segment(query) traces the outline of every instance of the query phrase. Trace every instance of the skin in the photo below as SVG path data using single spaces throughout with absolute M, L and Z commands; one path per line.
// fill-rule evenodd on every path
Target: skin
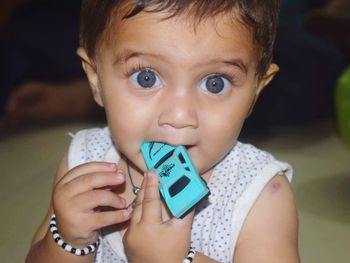
M 133 262 L 181 262 L 187 254 L 190 243 L 190 229 L 193 217 L 192 212 L 182 220 L 169 217 L 159 196 L 157 176 L 152 173 L 143 174 L 146 170 L 140 150 L 143 141 L 160 141 L 175 145 L 186 145 L 190 156 L 202 177 L 206 180 L 210 178 L 213 168 L 234 146 L 243 124 L 259 94 L 277 72 L 278 67 L 272 64 L 264 77 L 259 80 L 256 75 L 256 56 L 250 31 L 240 23 L 225 16 L 207 19 L 193 27 L 193 20 L 185 15 L 163 20 L 165 14 L 143 13 L 122 22 L 115 20 L 113 35 L 100 46 L 97 60 L 88 57 L 84 49 L 79 49 L 78 53 L 81 58 L 97 103 L 105 108 L 112 137 L 123 157 L 115 168 L 105 163 L 84 164 L 67 172 L 65 157 L 56 176 L 52 204 L 47 217 L 34 238 L 33 247 L 26 262 L 45 262 L 49 254 L 59 253 L 61 258 L 51 262 L 72 262 L 91 262 L 92 257 L 76 257 L 68 255 L 55 245 L 47 232 L 49 216 L 55 210 L 59 231 L 67 242 L 77 246 L 83 246 L 96 240 L 98 229 L 105 225 L 116 224 L 124 237 L 123 241 L 128 258 Z M 296 211 L 290 186 L 284 177 L 275 177 L 266 187 L 250 212 L 239 237 L 233 260 L 239 262 L 298 262 Z M 136 185 L 142 185 L 142 190 L 137 199 L 137 206 L 130 215 L 125 208 L 133 199 L 130 182 L 125 176 L 127 158 L 131 165 L 131 174 Z M 216 95 L 205 89 L 206 80 L 213 75 L 223 76 L 228 80 L 224 90 Z M 156 85 L 146 89 L 141 87 L 134 78 L 144 69 L 152 70 L 157 78 Z M 114 212 L 98 212 L 93 209 L 102 204 L 116 208 Z M 194 262 L 216 262 L 201 253 L 197 253 Z

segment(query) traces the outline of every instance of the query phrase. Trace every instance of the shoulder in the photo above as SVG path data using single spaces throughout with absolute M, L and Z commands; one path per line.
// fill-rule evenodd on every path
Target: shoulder
M 103 128 L 93 128 L 80 130 L 75 133 L 70 133 L 70 134 L 72 138 L 72 143 L 83 142 L 86 144 L 89 143 L 93 144 L 97 144 L 101 143 L 101 141 L 109 143 L 111 143 L 111 139 L 110 132 L 107 126 Z
M 68 151 L 68 165 L 69 169 L 74 167 L 83 163 L 94 161 L 102 161 L 107 153 L 113 145 L 109 129 L 107 127 L 103 128 L 96 128 L 80 130 L 74 134 L 71 134 L 72 138 Z
M 251 173 L 252 169 L 259 171 L 266 166 L 278 160 L 273 156 L 273 155 L 250 144 L 238 142 L 236 144 L 224 159 L 220 162 L 218 166 L 226 166 L 229 164 L 233 165 L 239 168 L 243 173 L 246 168 L 247 172 Z
M 240 233 L 235 250 L 235 262 L 248 262 L 252 261 L 267 262 L 280 262 L 281 257 L 289 260 L 285 262 L 299 262 L 297 246 L 298 240 L 298 231 L 297 212 L 292 190 L 290 184 L 285 176 L 275 176 L 266 184 L 247 216 Z
M 262 191 L 263 187 L 276 175 L 283 174 L 291 181 L 293 172 L 292 168 L 288 163 L 277 160 L 274 156 L 267 152 L 259 149 L 252 145 L 238 142 L 229 153 L 216 167 L 210 181 L 216 184 L 227 185 L 238 188 L 240 192 L 239 196 L 245 197 L 250 196 L 249 200 L 256 199 L 258 194 Z
M 200 247 L 201 251 L 208 255 L 215 255 L 215 258 L 221 262 L 227 262 L 232 260 L 238 240 L 241 236 L 243 225 L 246 225 L 248 214 L 250 215 L 256 204 L 268 187 L 270 183 L 275 181 L 275 177 L 281 185 L 287 184 L 290 188 L 288 180 L 292 178 L 292 169 L 289 164 L 279 161 L 272 155 L 249 144 L 244 144 L 238 142 L 225 158 L 216 166 L 213 173 L 208 182 L 211 194 L 208 199 L 208 202 L 203 202 L 197 209 L 197 214 L 194 220 L 194 230 L 193 237 L 196 247 Z M 204 232 L 202 236 L 197 233 L 201 232 L 196 228 L 214 225 L 211 229 L 210 233 Z M 223 238 L 225 246 L 220 243 L 216 243 L 217 237 Z M 202 240 L 210 238 L 207 244 L 203 244 Z
M 264 150 L 258 148 L 253 145 L 246 143 L 237 142 L 236 146 L 234 148 L 230 154 L 234 154 L 238 156 L 239 160 L 240 166 L 250 170 L 253 168 L 257 170 L 262 169 L 267 165 L 268 165 L 278 160 L 272 155 L 272 154 Z

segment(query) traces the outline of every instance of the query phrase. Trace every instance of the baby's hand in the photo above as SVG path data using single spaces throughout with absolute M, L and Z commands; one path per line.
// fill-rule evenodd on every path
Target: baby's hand
M 125 175 L 115 164 L 100 162 L 93 162 L 78 166 L 69 171 L 55 186 L 53 196 L 53 208 L 56 215 L 58 228 L 59 232 L 64 240 L 71 245 L 77 247 L 83 247 L 96 241 L 99 234 L 99 229 L 106 226 L 123 222 L 129 219 L 129 214 L 126 209 L 126 201 L 113 192 L 109 189 L 121 184 L 125 182 Z M 108 207 L 113 208 L 106 211 L 101 211 L 100 207 Z
M 163 263 L 182 262 L 185 258 L 190 247 L 190 233 L 193 217 L 193 212 L 189 214 L 183 219 L 172 218 L 167 221 L 163 221 L 161 210 L 161 203 L 158 185 L 158 180 L 157 175 L 153 172 L 149 172 L 145 177 L 141 190 L 138 195 L 134 210 L 133 210 L 129 227 L 124 236 L 123 240 L 127 257 L 130 262 L 141 263 Z

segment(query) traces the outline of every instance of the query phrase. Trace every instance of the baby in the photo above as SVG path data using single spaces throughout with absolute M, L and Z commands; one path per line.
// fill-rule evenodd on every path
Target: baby
M 46 217 L 34 237 L 32 247 L 27 257 L 27 262 L 131 262 L 135 263 L 224 262 L 299 262 L 297 243 L 297 219 L 295 205 L 289 181 L 292 173 L 289 165 L 254 147 L 237 141 L 244 121 L 250 113 L 261 91 L 272 79 L 279 68 L 271 62 L 279 5 L 279 0 L 260 1 L 248 0 L 153 0 L 147 1 L 83 0 L 81 27 L 81 46 L 78 50 L 96 102 L 106 110 L 108 128 L 82 130 L 76 134 L 57 171 L 50 208 Z M 157 174 L 148 172 L 140 148 L 144 142 L 160 142 L 175 146 L 184 146 L 202 178 L 206 181 L 211 194 L 182 219 L 172 217 L 159 195 Z

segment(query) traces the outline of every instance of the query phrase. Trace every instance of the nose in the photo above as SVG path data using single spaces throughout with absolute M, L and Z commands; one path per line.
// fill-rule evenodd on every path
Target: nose
M 169 92 L 163 96 L 162 101 L 162 108 L 159 117 L 158 124 L 162 127 L 178 129 L 189 128 L 198 128 L 198 118 L 197 109 L 198 105 L 195 94 L 188 93 L 178 94 Z

